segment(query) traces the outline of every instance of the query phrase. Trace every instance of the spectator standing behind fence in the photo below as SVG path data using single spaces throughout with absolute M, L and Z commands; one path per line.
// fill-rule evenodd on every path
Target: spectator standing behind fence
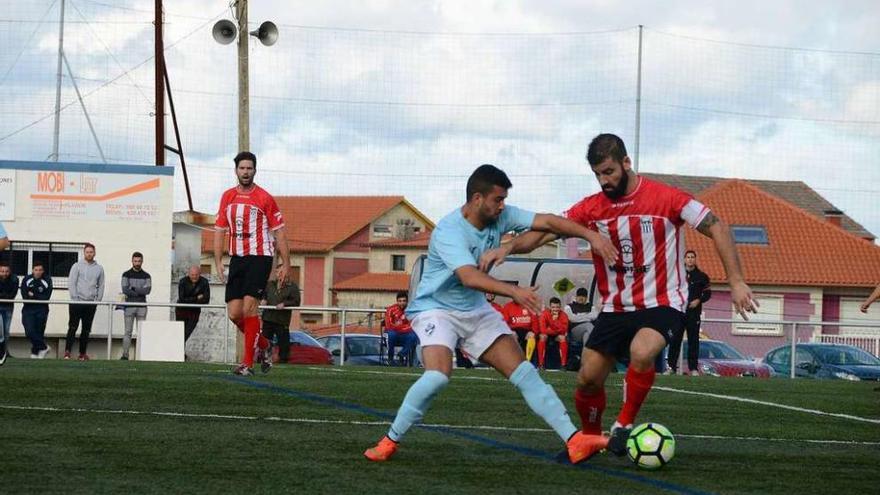
M 83 259 L 73 265 L 68 276 L 68 286 L 70 301 L 101 301 L 104 295 L 105 277 L 103 267 L 95 261 L 96 250 L 94 244 L 86 243 L 83 250 Z M 97 306 L 90 304 L 70 304 L 68 330 L 66 338 L 64 359 L 70 359 L 73 345 L 80 322 L 82 322 L 82 331 L 80 335 L 79 350 L 79 361 L 85 361 L 89 359 L 87 352 L 88 340 Z
M 405 314 L 405 310 L 408 304 L 408 292 L 402 291 L 397 293 L 396 298 L 396 304 L 390 306 L 386 309 L 385 318 L 385 325 L 387 338 L 388 354 L 388 362 L 391 366 L 395 365 L 394 354 L 394 350 L 397 345 L 401 345 L 402 349 L 399 355 L 401 359 L 401 364 L 408 363 L 412 365 L 412 359 L 413 353 L 418 342 L 418 338 L 414 332 L 411 324 Z
M 142 269 L 143 255 L 139 252 L 133 252 L 131 261 L 133 267 L 122 274 L 121 286 L 126 302 L 146 303 L 146 297 L 151 291 L 152 286 L 150 274 Z M 145 320 L 147 313 L 147 307 L 143 306 L 124 307 L 125 331 L 123 341 L 123 352 L 120 360 L 128 360 L 132 334 L 135 320 L 139 322 Z
M 862 313 L 867 313 L 870 306 L 874 302 L 880 298 L 880 284 L 874 290 L 865 300 L 861 305 L 860 309 Z
M 696 262 L 697 257 L 695 251 L 687 250 L 685 257 L 685 266 L 688 285 L 688 301 L 685 316 L 685 328 L 677 327 L 673 333 L 671 342 L 669 346 L 668 361 L 669 370 L 666 374 L 676 374 L 678 370 L 678 363 L 683 337 L 686 330 L 688 345 L 688 367 L 691 375 L 698 375 L 699 339 L 701 320 L 702 304 L 708 301 L 711 297 L 710 281 L 707 275 L 698 268 Z
M 301 301 L 300 290 L 297 284 L 286 280 L 280 283 L 277 280 L 276 271 L 271 272 L 264 294 L 264 298 L 260 304 L 264 306 L 272 306 L 276 308 L 263 310 L 262 317 L 262 335 L 271 341 L 274 337 L 279 347 L 279 363 L 287 363 L 289 359 L 290 343 L 290 324 L 293 310 L 283 308 L 299 306 Z M 276 268 L 280 269 L 283 264 L 278 264 Z
M 8 355 L 7 347 L 10 335 L 11 323 L 14 306 L 13 303 L 0 303 L 0 365 L 3 365 Z M 15 299 L 18 289 L 18 281 L 16 277 L 12 276 L 10 267 L 4 263 L 0 263 L 0 299 Z
M 202 276 L 198 266 L 194 266 L 189 268 L 187 275 L 180 280 L 178 284 L 178 303 L 191 304 L 210 304 L 210 286 L 208 280 Z M 176 320 L 184 322 L 184 332 L 185 342 L 188 340 L 194 331 L 200 318 L 201 308 L 193 307 L 177 307 L 175 311 Z
M 569 321 L 567 315 L 562 311 L 560 298 L 552 297 L 549 301 L 549 308 L 544 309 L 540 318 L 539 331 L 538 352 L 539 368 L 544 369 L 545 365 L 546 348 L 548 339 L 552 339 L 558 342 L 560 358 L 560 363 L 563 368 L 567 367 L 568 349 L 567 335 L 568 333 Z
M 22 322 L 26 335 L 31 342 L 31 359 L 43 359 L 50 351 L 50 347 L 45 343 L 44 336 L 50 308 L 48 304 L 24 303 L 22 309 Z M 45 274 L 45 269 L 42 263 L 38 261 L 34 263 L 32 273 L 23 279 L 20 287 L 21 295 L 24 300 L 31 300 L 46 301 L 50 300 L 53 289 L 51 278 Z

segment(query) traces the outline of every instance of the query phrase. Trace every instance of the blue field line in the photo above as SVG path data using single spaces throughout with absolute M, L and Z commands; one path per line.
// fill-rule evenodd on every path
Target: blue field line
M 314 402 L 335 408 L 363 414 L 392 421 L 396 415 L 390 413 L 352 403 L 323 396 L 235 376 L 223 376 L 219 378 L 244 385 Z M 415 425 L 419 428 L 438 432 L 472 441 L 486 446 L 514 452 L 530 457 L 552 462 L 557 462 L 556 455 L 540 450 L 500 441 L 480 435 L 440 426 Z M 675 493 L 690 495 L 706 495 L 710 493 L 668 482 L 657 480 L 637 474 L 619 470 L 595 466 L 588 463 L 569 465 L 575 468 L 593 471 Z

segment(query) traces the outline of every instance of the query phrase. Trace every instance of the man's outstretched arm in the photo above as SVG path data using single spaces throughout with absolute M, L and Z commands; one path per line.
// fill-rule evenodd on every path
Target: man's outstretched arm
M 730 228 L 710 211 L 696 228 L 700 233 L 712 239 L 726 272 L 731 291 L 731 298 L 735 309 L 744 319 L 748 320 L 747 312 L 757 313 L 757 304 L 750 288 L 745 282 L 741 265 Z

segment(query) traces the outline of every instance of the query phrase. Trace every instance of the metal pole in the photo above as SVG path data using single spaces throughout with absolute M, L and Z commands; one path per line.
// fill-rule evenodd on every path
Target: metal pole
M 229 355 L 228 353 L 229 333 L 229 324 L 230 322 L 228 312 L 228 305 L 224 309 L 225 332 L 224 339 L 224 356 L 223 361 L 226 365 L 229 363 L 228 359 Z
M 340 335 L 341 333 L 340 344 L 340 366 L 343 366 L 345 361 L 346 337 L 346 321 L 347 313 L 345 309 L 341 310 Z
M 635 117 L 635 130 L 634 157 L 633 165 L 636 173 L 638 173 L 639 169 L 640 141 L 640 121 L 641 101 L 642 67 L 643 39 L 643 25 L 639 25 L 638 48 L 637 82 L 636 104 Z
M 155 52 L 154 56 L 155 90 L 155 160 L 157 166 L 165 165 L 165 143 L 164 112 L 165 106 L 164 101 L 165 89 L 164 85 L 165 81 L 164 73 L 165 69 L 164 58 L 163 24 L 162 15 L 162 0 L 155 0 L 154 13 L 154 48 Z
M 60 106 L 61 92 L 62 70 L 63 44 L 65 0 L 61 0 L 60 9 L 59 37 L 58 48 L 58 55 L 56 77 L 56 89 L 55 112 L 53 143 L 52 153 L 50 157 L 53 161 L 58 162 L 59 146 L 60 124 Z
M 248 42 L 249 34 L 247 21 L 248 11 L 248 7 L 247 0 L 236 0 L 236 9 L 238 24 L 238 96 L 239 103 L 238 128 L 239 133 L 238 138 L 239 151 L 245 151 L 250 149 L 249 140 L 249 93 Z
M 108 324 L 107 347 L 107 358 L 109 361 L 112 357 L 111 350 L 112 352 L 112 345 L 113 323 L 113 314 L 112 303 L 108 303 Z
M 797 332 L 797 323 L 792 323 L 791 343 L 791 347 L 790 370 L 790 378 L 795 379 L 796 352 Z
M 68 60 L 65 54 L 62 53 L 62 57 L 65 66 L 70 77 L 78 99 L 87 122 L 88 126 L 101 158 L 104 163 L 107 163 L 107 161 L 94 128 L 81 94 L 73 74 Z
M 189 210 L 193 212 L 193 205 L 184 154 L 182 147 L 182 143 L 180 138 L 180 134 L 173 99 L 173 93 L 170 86 L 170 81 L 168 76 L 167 69 L 164 65 L 164 59 L 163 62 L 163 73 L 168 91 L 168 97 L 172 118 L 173 127 L 175 134 L 177 146 L 177 151 L 180 161 L 183 175 Z

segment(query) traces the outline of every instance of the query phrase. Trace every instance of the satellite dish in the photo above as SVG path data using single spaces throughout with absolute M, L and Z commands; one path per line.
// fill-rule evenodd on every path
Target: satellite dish
M 236 36 L 236 25 L 231 21 L 223 19 L 217 22 L 212 29 L 212 37 L 219 43 L 225 45 L 232 43 Z
M 279 34 L 277 27 L 272 21 L 267 21 L 262 23 L 258 29 L 250 32 L 251 35 L 256 37 L 264 46 L 273 46 L 277 41 Z

